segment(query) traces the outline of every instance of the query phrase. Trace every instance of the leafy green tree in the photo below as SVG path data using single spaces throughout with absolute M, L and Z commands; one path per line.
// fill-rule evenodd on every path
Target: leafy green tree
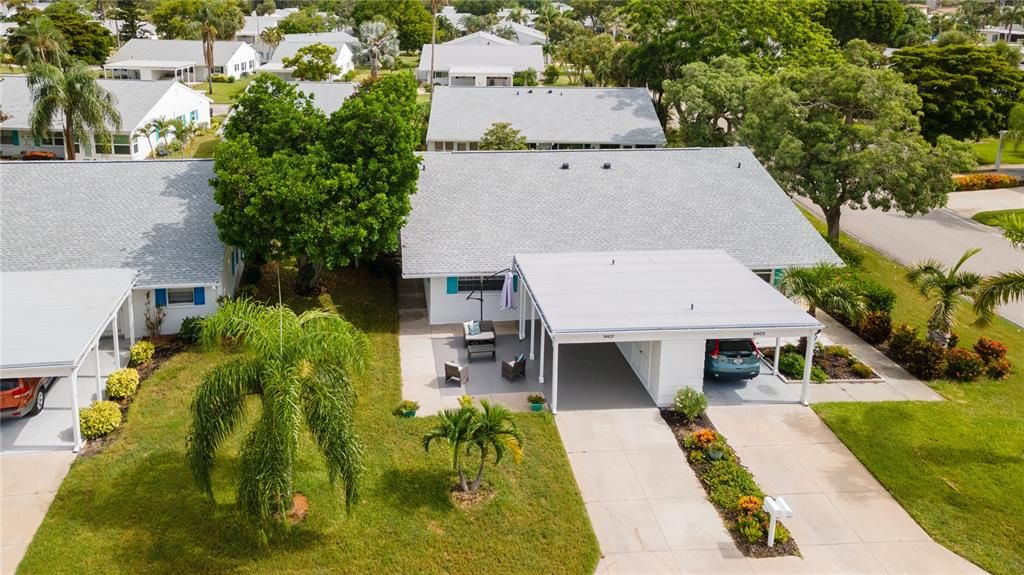
M 113 35 L 101 24 L 90 19 L 92 15 L 83 11 L 79 5 L 68 0 L 61 0 L 50 4 L 40 13 L 36 11 L 25 11 L 16 15 L 14 19 L 20 25 L 8 35 L 8 50 L 13 54 L 18 55 L 24 43 L 31 38 L 38 43 L 34 49 L 39 54 L 37 49 L 42 47 L 39 41 L 52 44 L 55 40 L 52 34 L 54 29 L 59 32 L 63 40 L 62 50 L 69 56 L 80 59 L 90 64 L 103 64 L 115 42 Z M 29 25 L 23 30 L 25 24 Z
M 949 344 L 951 333 L 957 324 L 956 313 L 964 298 L 974 296 L 985 279 L 979 274 L 961 269 L 967 260 L 978 253 L 980 249 L 975 248 L 966 251 L 956 264 L 948 268 L 942 262 L 935 260 L 927 260 L 916 264 L 908 270 L 906 277 L 931 304 L 932 311 L 928 321 L 929 339 L 945 347 Z
M 591 35 L 585 34 L 579 34 L 559 44 L 556 50 L 556 58 L 563 63 L 565 72 L 571 83 L 582 85 L 606 86 L 612 83 L 617 45 L 610 35 L 606 34 Z
M 414 154 L 421 136 L 414 121 L 417 111 L 415 81 L 410 74 L 400 73 L 362 84 L 317 134 L 286 124 L 290 118 L 316 125 L 316 118 L 306 98 L 299 98 L 282 82 L 256 77 L 226 128 L 227 140 L 219 146 L 215 161 L 214 198 L 223 207 L 214 218 L 224 242 L 270 259 L 298 258 L 300 269 L 295 289 L 306 294 L 316 286 L 322 269 L 340 267 L 398 249 L 398 233 L 411 208 L 410 195 L 414 193 L 419 172 L 419 158 Z M 259 110 L 281 110 L 298 102 L 301 110 L 284 120 L 261 114 Z M 263 92 L 250 100 L 247 95 L 254 85 Z
M 357 29 L 359 42 L 352 47 L 356 60 L 369 65 L 371 79 L 377 78 L 381 68 L 392 66 L 397 60 L 400 44 L 397 32 L 382 22 L 362 22 Z
M 522 72 L 517 72 L 514 74 L 513 83 L 516 86 L 538 86 L 538 72 L 533 68 L 529 68 Z
M 510 123 L 506 122 L 495 122 L 484 133 L 481 137 L 479 147 L 482 150 L 524 150 L 528 148 L 526 137 L 522 135 L 520 131 L 512 127 Z
M 325 137 L 326 117 L 314 104 L 312 99 L 300 92 L 296 86 L 270 74 L 259 74 L 250 82 L 245 91 L 241 93 L 224 126 L 224 136 L 229 141 L 245 139 L 255 150 L 258 155 L 268 157 L 281 150 L 301 153 Z
M 194 15 L 199 10 L 199 0 L 162 0 L 150 14 L 150 20 L 160 38 L 169 39 L 199 39 L 198 33 L 191 24 Z
M 363 449 L 355 429 L 353 413 L 357 404 L 351 377 L 365 369 L 371 349 L 367 337 L 339 315 L 311 309 L 298 315 L 284 305 L 266 307 L 247 300 L 227 300 L 216 313 L 202 321 L 201 344 L 207 348 L 229 347 L 242 352 L 206 373 L 191 402 L 191 426 L 186 443 L 186 463 L 197 486 L 213 498 L 213 473 L 217 452 L 244 420 L 249 398 L 257 399 L 261 409 L 240 447 L 237 481 L 237 506 L 245 516 L 255 521 L 261 530 L 276 521 L 285 521 L 294 497 L 293 479 L 303 430 L 307 430 L 323 456 L 332 485 L 341 480 L 348 508 L 358 500 L 363 471 Z
M 906 22 L 906 13 L 902 4 L 897 0 L 844 0 L 836 2 L 829 2 L 825 12 L 823 22 L 831 31 L 834 37 L 842 44 L 856 38 L 879 44 L 890 44 Z
M 462 17 L 460 22 L 466 33 L 473 33 L 481 31 L 489 31 L 499 24 L 498 17 L 494 14 L 477 15 L 469 14 Z
M 276 11 L 276 3 L 272 0 L 262 0 L 256 5 L 255 12 L 258 16 L 264 16 L 272 14 Z
M 100 21 L 106 20 L 109 16 L 113 14 L 116 8 L 116 4 L 115 0 L 95 0 L 93 3 L 93 10 Z
M 664 83 L 665 101 L 675 108 L 684 142 L 690 146 L 730 146 L 736 143 L 736 131 L 743 116 L 745 99 L 748 91 L 761 80 L 759 75 L 749 70 L 745 59 L 728 56 L 719 56 L 709 63 L 697 62 L 688 64 L 681 69 L 678 80 L 669 80 Z
M 340 73 L 340 69 L 335 62 L 337 51 L 334 47 L 319 43 L 305 46 L 299 49 L 293 57 L 282 58 L 283 65 L 294 69 L 291 75 L 301 80 L 318 81 L 326 81 Z
M 356 27 L 365 22 L 383 21 L 389 23 L 397 32 L 401 50 L 419 50 L 423 44 L 430 43 L 432 27 L 432 18 L 430 12 L 420 0 L 357 0 L 352 12 L 352 20 Z
M 119 130 L 121 126 L 121 118 L 111 94 L 101 87 L 87 65 L 77 60 L 73 60 L 60 67 L 45 63 L 35 63 L 29 67 L 27 81 L 32 93 L 33 107 L 30 117 L 33 136 L 39 139 L 48 136 L 54 123 L 62 124 L 66 160 L 76 159 L 75 142 L 79 140 L 85 142 L 88 134 L 93 134 L 99 141 L 110 141 L 110 127 Z
M 891 56 L 892 68 L 902 74 L 906 81 L 915 86 L 923 103 L 921 125 L 921 131 L 930 142 L 943 133 L 958 139 L 977 139 L 997 132 L 1005 127 L 1008 113 L 1018 94 L 1024 87 L 1024 73 L 1008 62 L 995 49 L 973 45 L 956 44 L 944 46 L 915 46 L 902 49 Z
M 808 268 L 790 268 L 785 271 L 779 283 L 779 290 L 786 296 L 802 300 L 808 307 L 808 314 L 815 315 L 817 309 L 821 309 L 827 313 L 841 315 L 856 321 L 866 310 L 866 304 L 863 296 L 855 285 L 842 273 L 842 269 L 831 263 L 824 262 Z
M 121 22 L 118 31 L 118 36 L 121 42 L 126 42 L 132 39 L 145 37 L 146 34 L 141 11 L 136 0 L 117 0 L 117 7 L 116 16 Z
M 886 59 L 881 46 L 873 45 L 862 39 L 851 39 L 843 48 L 843 53 L 846 60 L 853 65 L 868 68 L 881 68 L 887 65 Z
M 928 17 L 915 7 L 911 6 L 904 6 L 905 19 L 903 24 L 893 37 L 891 44 L 895 47 L 905 47 L 923 44 L 929 41 L 931 37 L 931 30 Z
M 493 405 L 487 400 L 480 400 L 481 410 L 469 404 L 464 405 L 458 409 L 449 409 L 439 413 L 437 425 L 423 436 L 422 443 L 425 450 L 429 450 L 430 445 L 437 441 L 444 441 L 449 447 L 453 463 L 453 470 L 457 473 L 460 489 L 464 491 L 474 492 L 478 490 L 482 482 L 484 470 L 489 454 L 493 452 L 495 465 L 499 464 L 505 457 L 510 456 L 516 461 L 521 460 L 524 437 L 516 425 L 514 416 L 505 406 Z M 461 455 L 474 446 L 480 457 L 477 473 L 473 481 L 467 484 L 467 476 L 462 464 Z
M 913 88 L 891 70 L 866 68 L 846 63 L 838 66 L 783 70 L 749 91 L 739 140 L 750 147 L 788 194 L 805 196 L 824 211 L 829 237 L 838 240 L 842 207 L 895 209 L 911 216 L 945 204 L 947 193 L 953 189 L 951 174 L 971 169 L 975 163 L 969 146 L 942 135 L 933 147 L 920 134 L 916 115 L 921 103 Z
M 1001 273 L 985 278 L 974 299 L 974 309 L 980 325 L 984 326 L 992 321 L 994 311 L 997 306 L 1016 301 L 1024 300 L 1024 269 L 1018 269 Z M 1016 248 L 1024 250 L 1024 217 L 1017 215 L 1004 216 L 1001 225 L 1004 229 L 1004 235 Z
M 496 14 L 501 9 L 511 7 L 513 3 L 509 0 L 453 0 L 451 3 L 457 12 L 478 16 L 482 16 L 492 14 Z
M 307 6 L 300 10 L 293 13 L 282 19 L 278 22 L 277 26 L 283 34 L 298 34 L 327 32 L 333 28 L 332 23 L 324 16 L 317 12 L 316 8 L 312 6 Z
M 66 49 L 66 40 L 61 32 L 48 17 L 38 15 L 19 25 L 8 37 L 8 50 L 15 55 L 15 61 L 21 66 L 26 67 L 34 63 L 43 63 L 59 66 L 64 64 L 69 58 Z

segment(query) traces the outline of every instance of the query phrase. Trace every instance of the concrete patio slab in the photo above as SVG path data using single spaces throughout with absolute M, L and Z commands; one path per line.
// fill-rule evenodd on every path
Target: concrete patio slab
M 32 452 L 7 452 L 0 456 L 0 574 L 6 575 L 13 574 L 44 517 L 75 457 L 74 453 L 69 449 Z
M 795 456 L 783 445 L 771 445 L 769 446 L 750 446 L 745 449 L 742 462 L 758 479 L 759 485 L 768 493 L 783 495 L 805 493 L 815 493 L 819 491 L 818 485 L 800 465 Z
M 598 411 L 577 411 L 575 412 L 562 412 L 557 415 L 556 420 L 565 450 L 569 453 L 584 451 L 615 451 L 623 449 L 618 438 L 618 431 L 604 412 Z
M 705 498 L 704 490 L 690 468 L 681 450 L 676 445 L 665 449 L 635 450 L 626 452 L 629 463 L 646 499 L 693 498 Z
M 733 447 L 766 445 L 790 445 L 800 443 L 838 443 L 838 440 L 818 417 L 807 407 L 797 404 L 779 405 L 714 406 L 709 408 L 708 412 L 717 429 L 726 436 Z
M 802 549 L 807 545 L 816 545 L 850 543 L 862 542 L 839 511 L 824 494 L 819 493 L 785 495 L 784 499 L 791 507 L 801 511 L 790 518 L 786 518 L 784 522 Z
M 800 466 L 815 482 L 819 487 L 819 491 L 824 493 L 837 492 L 880 491 L 881 487 L 867 469 L 854 458 L 850 457 L 850 453 L 845 446 L 839 443 L 829 443 L 825 444 L 808 443 L 787 446 L 789 451 Z
M 894 387 L 885 383 L 838 383 L 833 385 L 838 386 L 850 395 L 855 401 L 868 402 L 903 401 L 908 399 Z

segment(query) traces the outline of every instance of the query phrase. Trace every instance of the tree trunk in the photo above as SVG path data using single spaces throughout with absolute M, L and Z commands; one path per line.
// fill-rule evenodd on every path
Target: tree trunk
M 299 267 L 295 282 L 294 288 L 297 293 L 301 295 L 310 295 L 314 293 L 318 285 L 323 265 L 312 261 L 308 257 L 304 256 L 299 259 Z
M 839 240 L 840 232 L 840 227 L 841 205 L 837 205 L 823 210 L 824 212 L 827 228 L 828 237 L 833 240 Z
M 453 459 L 454 463 L 454 466 L 458 476 L 460 489 L 464 492 L 469 491 L 465 474 L 461 466 L 460 449 L 456 447 Z
M 66 156 L 66 160 L 75 160 L 76 158 L 74 147 L 74 131 L 68 114 L 65 113 L 64 127 L 63 130 Z
M 477 491 L 481 483 L 485 465 L 487 454 L 486 448 L 481 447 L 481 452 L 480 463 L 478 469 L 477 474 L 475 478 L 470 486 L 470 491 Z

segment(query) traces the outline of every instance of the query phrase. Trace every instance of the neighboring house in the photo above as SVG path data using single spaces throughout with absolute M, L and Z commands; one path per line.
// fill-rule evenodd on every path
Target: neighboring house
M 0 225 L 4 231 L 4 240 L 0 245 L 0 272 L 15 272 L 122 268 L 138 272 L 132 295 L 134 333 L 146 334 L 147 294 L 152 313 L 159 307 L 165 312 L 161 334 L 177 333 L 184 318 L 211 314 L 218 308 L 218 298 L 233 295 L 244 266 L 240 251 L 222 244 L 212 217 L 219 208 L 208 181 L 214 176 L 212 160 L 174 160 L 155 162 L 0 162 L 3 193 L 0 197 Z M 121 313 L 118 319 L 120 333 L 129 333 L 129 313 Z
M 263 30 L 272 27 L 276 27 L 282 19 L 293 13 L 297 12 L 299 8 L 282 8 L 269 15 L 260 16 L 254 13 L 245 17 L 245 21 L 242 28 L 235 35 L 235 40 L 250 44 L 261 55 L 261 62 L 267 62 L 272 54 L 273 48 L 264 43 L 260 36 Z
M 347 82 L 294 82 L 300 92 L 312 97 L 314 105 L 328 116 L 339 109 L 344 103 L 355 91 L 359 84 Z
M 432 151 L 453 150 L 476 150 L 482 134 L 497 122 L 508 122 L 524 136 L 530 149 L 651 148 L 665 146 L 666 139 L 649 93 L 645 88 L 590 88 L 498 87 L 482 89 L 440 86 L 434 90 L 426 139 L 427 149 Z
M 135 135 L 136 130 L 159 118 L 179 118 L 186 122 L 209 124 L 211 117 L 211 100 L 204 95 L 174 80 L 154 81 L 99 79 L 98 84 L 112 94 L 121 119 L 121 129 L 109 126 L 112 136 L 112 146 L 97 140 L 93 134 L 88 134 L 84 142 L 76 138 L 76 158 L 81 159 L 121 159 L 144 160 L 162 140 L 174 137 L 167 134 L 151 134 L 148 140 Z M 17 157 L 27 151 L 49 151 L 61 158 L 65 157 L 64 139 L 61 118 L 55 118 L 51 134 L 42 140 L 32 137 L 30 119 L 33 107 L 32 95 L 25 76 L 4 76 L 0 83 L 3 111 L 9 117 L 0 124 L 0 157 Z
M 334 63 L 338 66 L 339 72 L 329 79 L 333 80 L 341 77 L 348 72 L 354 69 L 353 53 L 350 45 L 358 40 L 345 32 L 321 33 L 286 35 L 284 40 L 274 51 L 269 61 L 261 67 L 259 71 L 271 73 L 283 79 L 289 80 L 294 79 L 293 68 L 287 67 L 283 64 L 283 59 L 294 57 L 301 48 L 317 44 L 322 44 L 332 47 L 336 50 Z
M 1024 28 L 1018 24 L 1013 27 L 1012 32 L 1009 26 L 993 27 L 992 26 L 984 27 L 979 30 L 984 40 L 990 42 L 1005 41 L 1009 43 L 1018 44 L 1024 37 Z
M 112 19 L 97 21 L 100 23 L 112 33 L 115 37 L 119 36 L 120 31 L 122 24 L 122 20 Z M 140 21 L 142 35 L 146 38 L 154 38 L 157 36 L 154 25 L 144 21 Z
M 505 39 L 491 33 L 483 31 L 478 31 L 449 41 L 444 43 L 444 45 L 470 45 L 474 46 L 499 45 L 512 46 L 518 43 L 514 41 Z
M 543 45 L 547 43 L 546 35 L 542 32 L 534 28 L 514 22 L 506 21 L 500 26 L 507 26 L 511 28 L 516 35 L 517 43 L 521 45 L 532 45 L 536 44 Z
M 154 80 L 173 79 L 188 83 L 207 81 L 208 72 L 203 52 L 203 42 L 198 40 L 132 39 L 111 56 L 103 67 L 107 75 L 116 79 Z M 236 41 L 215 41 L 214 46 L 214 74 L 222 74 L 236 79 L 254 73 L 260 65 L 260 56 L 248 43 Z
M 516 254 L 610 251 L 721 249 L 767 281 L 773 281 L 784 268 L 813 265 L 825 261 L 841 265 L 841 261 L 747 148 L 726 148 L 504 152 L 424 152 L 417 193 L 411 197 L 412 211 L 401 233 L 402 277 L 424 280 L 430 324 L 458 323 L 480 317 L 480 303 L 466 299 L 483 279 L 510 266 Z M 498 303 L 502 283 L 500 276 L 484 281 L 484 318 L 507 321 L 518 318 L 519 310 L 499 310 Z
M 434 55 L 434 84 L 457 86 L 512 86 L 515 72 L 523 72 L 532 68 L 540 74 L 544 68 L 544 56 L 541 46 L 503 45 L 458 45 L 442 44 L 434 46 L 426 43 L 422 49 L 417 75 L 418 81 L 427 82 L 430 74 L 432 51 Z

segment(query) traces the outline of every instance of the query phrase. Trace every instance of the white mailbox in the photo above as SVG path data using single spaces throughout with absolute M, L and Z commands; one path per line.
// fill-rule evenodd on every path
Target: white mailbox
M 793 511 L 781 497 L 777 498 L 765 497 L 763 504 L 763 510 L 767 512 L 770 516 L 769 528 L 767 538 L 768 546 L 772 547 L 774 543 L 777 520 L 781 517 L 793 517 Z

